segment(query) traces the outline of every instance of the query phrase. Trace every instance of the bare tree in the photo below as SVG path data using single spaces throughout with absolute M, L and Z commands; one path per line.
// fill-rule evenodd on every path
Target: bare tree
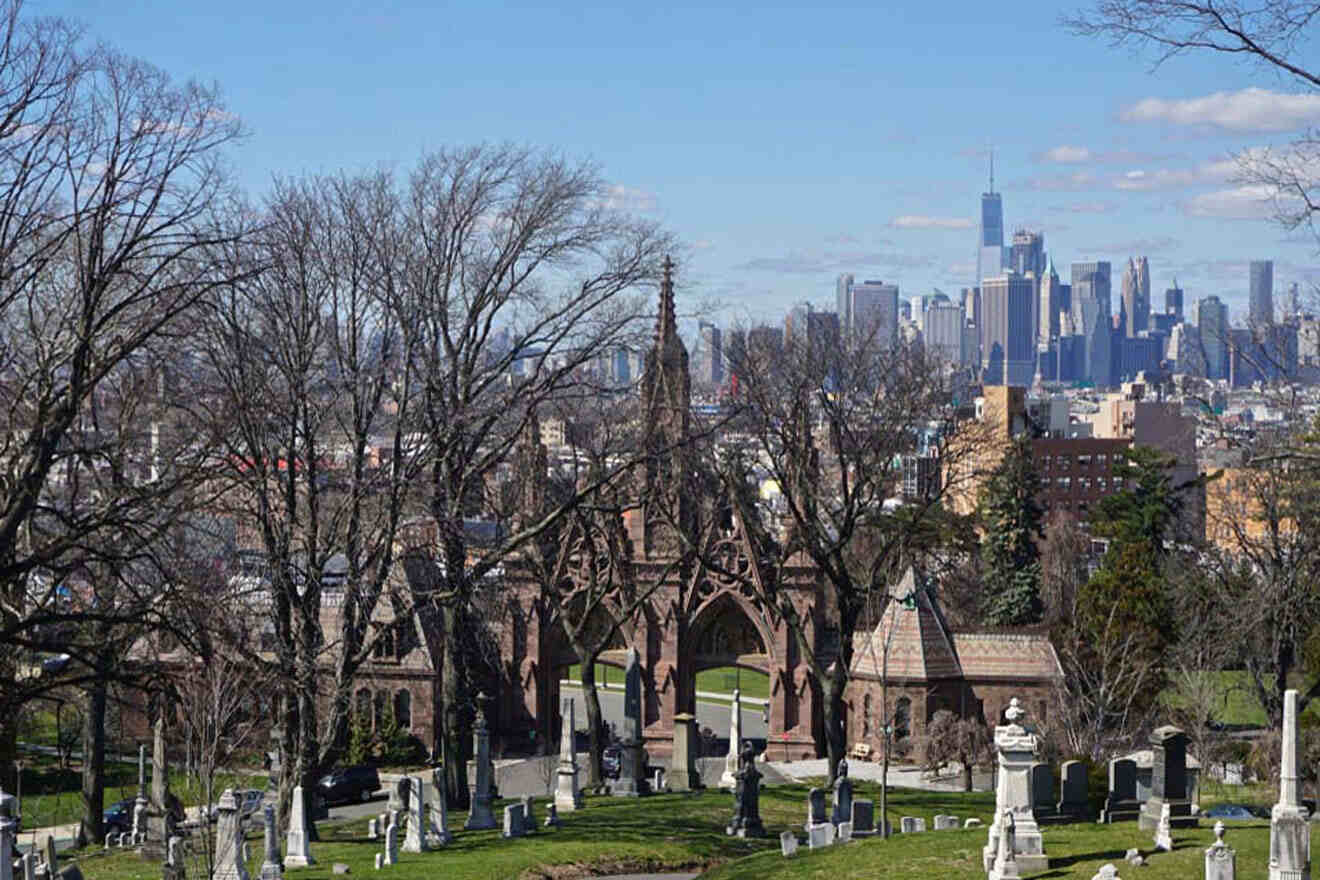
M 223 451 L 222 505 L 244 530 L 243 544 L 256 553 L 274 636 L 275 662 L 283 686 L 279 718 L 281 773 L 281 809 L 286 811 L 293 786 L 300 785 L 308 798 L 322 767 L 334 762 L 348 747 L 352 681 L 380 634 L 371 618 L 386 589 L 419 455 L 411 420 L 416 393 L 414 362 L 394 304 L 403 234 L 392 177 L 382 173 L 277 182 L 259 238 L 231 258 L 248 269 L 248 278 L 218 296 L 206 340 L 208 370 L 213 386 L 195 407 L 201 423 Z M 328 680 L 330 698 L 323 718 L 319 699 Z
M 406 228 L 415 247 L 406 255 L 407 278 L 396 305 L 421 382 L 420 413 L 430 456 L 425 467 L 429 512 L 437 530 L 432 577 L 412 578 L 411 606 L 420 617 L 424 646 L 440 674 L 441 751 L 452 803 L 466 803 L 468 793 L 463 766 L 467 725 L 475 709 L 464 652 L 451 649 L 461 642 L 464 610 L 478 586 L 502 565 L 508 554 L 533 539 L 575 505 L 579 493 L 548 509 L 543 517 L 482 546 L 470 539 L 464 520 L 490 511 L 489 481 L 510 453 L 538 407 L 579 383 L 599 358 L 626 343 L 644 326 L 638 288 L 655 281 L 671 241 L 653 223 L 625 215 L 612 204 L 605 183 L 593 166 L 522 148 L 482 146 L 434 153 L 421 158 L 404 197 Z
M 16 674 L 24 655 L 55 649 L 75 656 L 82 681 L 101 674 L 86 639 L 96 628 L 66 626 L 95 620 L 106 626 L 168 626 L 160 591 L 169 581 L 123 576 L 119 601 L 94 606 L 86 593 L 72 593 L 67 575 L 108 554 L 112 563 L 143 556 L 167 526 L 168 514 L 186 480 L 167 459 L 152 469 L 150 420 L 132 402 L 152 399 L 144 383 L 155 349 L 187 328 L 197 304 L 228 279 L 217 267 L 216 249 L 245 235 L 242 218 L 226 212 L 230 190 L 222 155 L 242 130 L 215 90 L 194 84 L 176 85 L 161 71 L 107 49 L 80 50 L 78 29 L 55 19 L 27 19 L 13 0 L 0 5 L 0 391 L 0 618 L 0 711 L 8 712 L 45 684 Z M 11 725 L 0 732 L 0 766 L 7 773 L 14 745 Z

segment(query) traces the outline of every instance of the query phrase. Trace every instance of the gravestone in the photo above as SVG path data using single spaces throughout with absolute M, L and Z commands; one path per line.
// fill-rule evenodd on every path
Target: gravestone
M 833 843 L 834 826 L 829 823 L 819 823 L 808 828 L 808 841 L 809 849 L 813 850 L 829 846 Z
M 1163 805 L 1167 803 L 1170 807 L 1170 828 L 1196 827 L 1197 821 L 1191 812 L 1191 803 L 1187 795 L 1186 749 L 1187 735 L 1180 729 L 1173 726 L 1164 726 L 1152 732 L 1150 742 L 1152 749 L 1152 772 L 1151 795 L 1142 807 L 1139 817 L 1139 828 L 1152 833 L 1160 821 Z
M 1290 689 L 1285 691 L 1280 773 L 1280 793 L 1278 802 L 1272 807 L 1269 859 L 1269 880 L 1306 880 L 1309 876 L 1309 859 L 1310 851 L 1308 809 L 1301 804 L 1298 771 L 1297 691 Z
M 305 806 L 302 786 L 295 786 L 293 790 L 286 842 L 285 866 L 290 868 L 311 866 L 316 863 L 309 849 L 311 830 Z
M 18 810 L 17 799 L 0 789 L 0 880 L 12 880 L 12 865 L 16 847 L 18 828 L 18 822 L 15 817 Z
M 351 873 L 350 866 L 346 863 L 341 863 L 337 862 L 332 864 L 332 875 L 345 875 Z
M 556 776 L 557 783 L 553 804 L 560 810 L 567 812 L 575 811 L 583 806 L 583 801 L 579 783 L 579 768 L 576 762 L 575 743 L 575 701 L 571 698 L 561 703 L 561 731 L 560 758 Z
M 780 836 L 781 844 L 781 852 L 784 857 L 792 856 L 796 854 L 798 847 L 798 840 L 792 831 L 787 830 L 782 832 Z
M 611 794 L 618 797 L 636 797 L 647 794 L 647 787 L 642 777 L 644 761 L 642 751 L 642 723 L 641 668 L 640 655 L 635 647 L 628 650 L 625 672 L 624 713 L 623 735 L 621 743 L 619 775 L 611 787 Z
M 474 780 L 470 788 L 470 814 L 464 826 L 465 830 L 481 830 L 498 827 L 491 808 L 492 765 L 490 755 L 489 733 L 484 709 L 487 699 L 483 692 L 477 696 L 477 711 L 474 723 L 474 742 L 473 751 L 475 766 Z
M 43 862 L 45 866 L 47 874 L 50 878 L 54 878 L 59 872 L 57 848 L 53 834 L 45 836 L 44 845 L 44 855 Z
M 1048 862 L 1040 830 L 1033 813 L 1032 772 L 1039 749 L 1038 738 L 1021 725 L 1027 714 L 1015 696 L 1004 713 L 1007 723 L 995 728 L 994 739 L 997 755 L 996 811 L 982 851 L 984 870 L 989 874 L 998 858 L 1000 833 L 1004 815 L 1012 812 L 1014 833 L 1012 859 L 1013 870 L 1031 873 L 1047 870 Z
M 999 821 L 1000 833 L 997 841 L 998 845 L 995 860 L 989 872 L 989 880 L 1009 880 L 1020 876 L 1020 870 L 1016 858 L 1015 810 L 1005 810 Z
M 1110 863 L 1100 868 L 1096 875 L 1093 875 L 1092 880 L 1122 880 L 1118 876 L 1116 866 Z
M 547 815 L 544 823 L 544 827 L 558 827 L 562 825 L 562 821 L 559 817 L 556 805 L 552 802 L 547 805 Z
M 852 783 L 848 776 L 848 764 L 846 759 L 840 759 L 838 766 L 838 770 L 832 787 L 833 801 L 830 821 L 835 824 L 851 820 L 852 806 Z
M 37 857 L 31 852 L 27 852 L 22 855 L 20 862 L 23 880 L 36 880 L 38 873 Z M 12 865 L 8 870 L 8 876 L 12 879 Z M 4 876 L 7 872 L 3 869 L 0 869 L 0 876 Z
M 147 828 L 148 804 L 146 766 L 146 748 L 145 744 L 140 744 L 138 759 L 138 790 L 133 809 L 132 818 L 132 832 L 136 841 L 138 834 L 146 834 Z M 53 878 L 53 872 L 49 875 Z
M 176 801 L 169 789 L 169 775 L 168 754 L 166 746 L 166 712 L 158 713 L 153 729 L 151 795 L 146 828 L 141 839 L 144 857 L 163 862 L 166 860 L 167 840 L 175 834 L 175 815 L 170 806 Z M 183 867 L 173 869 L 168 864 L 162 874 L 163 880 L 183 880 Z
M 263 809 L 264 837 L 264 854 L 259 876 L 261 880 L 281 880 L 283 873 L 280 856 L 274 806 L 268 803 Z
M 850 821 L 837 823 L 837 839 L 839 843 L 846 843 L 851 841 L 853 836 L 853 827 Z
M 426 805 L 422 783 L 420 777 L 410 776 L 401 780 L 401 784 L 408 791 L 405 836 L 402 851 L 412 853 L 420 853 L 428 851 L 426 828 Z
M 867 799 L 854 799 L 851 818 L 854 836 L 865 836 L 875 833 L 874 812 L 874 802 Z
M 1047 823 L 1054 819 L 1056 814 L 1056 804 L 1054 786 L 1054 776 L 1049 764 L 1037 762 L 1031 768 L 1032 812 L 1037 823 Z
M 447 846 L 452 840 L 452 836 L 448 829 L 447 804 L 447 792 L 443 768 L 437 768 L 432 772 L 433 788 L 436 794 L 434 800 L 430 802 L 431 812 L 431 827 L 430 832 L 434 842 L 438 846 Z
M 385 827 L 388 825 L 389 820 L 389 816 L 388 812 L 383 812 L 378 815 L 378 826 L 382 835 Z
M 1168 852 L 1173 851 L 1173 844 L 1171 834 L 1171 805 L 1166 802 L 1161 805 L 1161 815 L 1157 823 L 1154 835 L 1154 844 L 1157 850 Z
M 827 822 L 824 789 L 818 787 L 814 787 L 809 791 L 808 802 L 807 818 L 803 828 L 809 831 L 812 827 Z
M 379 852 L 375 854 L 375 859 L 374 864 L 377 871 L 381 870 L 384 864 L 384 854 Z
M 665 772 L 663 768 L 658 767 L 653 769 L 653 777 L 651 781 L 651 791 L 654 793 L 660 793 L 665 791 Z
M 184 854 L 183 852 L 184 840 L 183 836 L 175 835 L 170 838 L 167 844 L 167 860 L 170 865 L 177 868 L 184 868 L 183 862 Z
M 980 827 L 984 826 L 982 820 L 976 817 L 971 817 L 963 821 L 963 828 L 966 829 Z
M 1214 827 L 1215 840 L 1213 844 L 1204 851 L 1204 880 L 1235 880 L 1235 850 L 1228 846 L 1224 840 L 1225 827 L 1222 821 L 1217 821 Z
M 911 833 L 924 832 L 924 820 L 917 817 L 903 816 L 900 820 L 900 832 L 906 834 Z
M 701 779 L 696 763 L 696 747 L 697 741 L 695 716 L 687 713 L 681 713 L 674 716 L 674 727 L 671 766 L 667 779 L 670 790 L 674 792 L 696 790 L 702 787 Z
M 733 692 L 732 703 L 730 709 L 730 724 L 729 747 L 725 760 L 725 766 L 719 782 L 719 788 L 731 790 L 736 786 L 736 777 L 739 767 L 741 748 L 741 714 L 740 691 L 736 687 Z
M 391 810 L 390 815 L 390 820 L 385 830 L 384 841 L 383 864 L 388 865 L 395 865 L 398 861 L 399 850 L 398 829 L 398 819 L 401 813 Z
M 112 840 L 116 835 L 112 832 L 105 834 L 104 845 L 105 849 L 110 849 L 112 845 Z
M 1070 820 L 1090 818 L 1090 809 L 1088 791 L 1087 767 L 1083 761 L 1071 760 L 1063 763 L 1061 770 L 1061 798 L 1057 806 L 1057 814 L 1062 818 Z
M 225 789 L 217 804 L 216 840 L 212 880 L 250 880 L 242 854 L 242 831 L 239 816 L 238 803 L 232 789 Z
M 943 814 L 939 814 L 934 817 L 934 830 L 938 831 L 947 830 L 955 830 L 959 828 L 959 820 L 957 816 Z
M 1141 802 L 1136 799 L 1136 764 L 1132 759 L 1120 758 L 1109 761 L 1107 798 L 1102 815 L 1102 823 L 1110 823 L 1137 819 L 1141 809 Z
M 378 820 L 374 818 L 369 820 L 368 827 L 368 839 L 372 841 L 377 840 L 379 836 L 378 825 Z
M 525 834 L 533 834 L 536 830 L 536 818 L 534 812 L 534 801 L 532 795 L 525 795 L 520 798 L 523 809 L 523 825 Z
M 509 839 L 522 837 L 524 833 L 524 809 L 521 802 L 513 804 L 504 807 L 502 836 Z
M 731 822 L 726 828 L 727 835 L 745 838 L 760 838 L 766 835 L 759 813 L 759 789 L 761 774 L 755 765 L 755 754 L 753 745 L 749 742 L 744 744 L 740 759 L 741 763 L 736 779 L 737 783 L 734 794 L 735 802 L 734 816 Z

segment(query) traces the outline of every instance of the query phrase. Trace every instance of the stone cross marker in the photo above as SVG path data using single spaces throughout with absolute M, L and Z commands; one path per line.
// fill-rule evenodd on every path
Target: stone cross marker
M 723 789 L 733 789 L 736 785 L 736 777 L 739 767 L 741 747 L 741 714 L 740 691 L 735 688 L 730 709 L 730 724 L 729 747 L 725 760 L 725 766 L 718 785 Z
M 307 867 L 316 863 L 309 849 L 310 837 L 310 829 L 309 818 L 305 808 L 302 786 L 294 786 L 286 842 L 285 867 Z
M 554 800 L 557 809 L 566 812 L 574 811 L 584 806 L 579 784 L 579 768 L 576 761 L 575 744 L 575 704 L 572 698 L 563 701 L 561 708 L 561 734 L 560 757 L 557 773 L 557 784 Z
M 1298 761 L 1297 690 L 1285 690 L 1279 799 L 1272 809 L 1269 860 L 1269 880 L 1306 880 L 1309 876 L 1309 859 L 1310 849 L 1308 811 L 1301 804 L 1299 794 Z
M 611 795 L 622 797 L 636 797 L 647 793 L 645 785 L 641 780 L 643 762 L 642 747 L 641 662 L 638 650 L 634 647 L 628 650 L 625 674 L 624 717 L 619 774 L 611 788 Z
M 1227 846 L 1224 840 L 1225 827 L 1222 821 L 1217 821 L 1214 827 L 1215 842 L 1204 851 L 1204 874 L 1205 880 L 1235 880 L 1235 850 Z
M 474 742 L 473 753 L 476 766 L 474 781 L 471 787 L 471 805 L 468 819 L 464 826 L 468 830 L 480 830 L 498 827 L 491 806 L 492 765 L 490 758 L 489 734 L 484 709 L 487 699 L 483 693 L 477 696 L 478 707 L 474 724 Z
M 225 789 L 217 804 L 216 841 L 214 862 L 215 867 L 211 880 L 250 880 L 242 854 L 242 831 L 237 801 L 232 789 Z
M 426 828 L 426 806 L 425 795 L 420 777 L 405 777 L 409 793 L 406 832 L 402 848 L 404 852 L 419 853 L 428 851 Z
M 260 880 L 281 880 L 283 873 L 278 844 L 278 834 L 276 824 L 274 805 L 266 804 L 263 810 L 264 838 L 264 851 L 263 860 L 260 870 Z

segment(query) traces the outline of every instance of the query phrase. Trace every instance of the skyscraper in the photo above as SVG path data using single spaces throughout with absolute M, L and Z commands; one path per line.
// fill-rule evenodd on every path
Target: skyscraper
M 1035 373 L 1035 344 L 1031 326 L 1033 287 L 1031 278 L 1012 272 L 1006 272 L 983 281 L 982 295 L 984 320 L 981 338 L 982 362 L 985 384 L 1002 384 L 1026 387 L 1031 384 Z
M 1060 334 L 1061 283 L 1050 257 L 1040 279 L 1037 313 L 1038 317 L 1037 345 L 1048 347 L 1052 339 L 1058 338 Z
M 1171 288 L 1166 289 L 1165 296 L 1165 313 L 1175 317 L 1174 323 L 1181 323 L 1184 319 L 1184 292 L 1178 285 L 1175 277 Z
M 1033 279 L 1032 320 L 1032 330 L 1033 338 L 1038 337 L 1040 325 L 1044 319 L 1040 309 L 1039 293 L 1045 270 L 1044 238 L 1042 233 L 1020 228 L 1014 231 L 1009 252 L 1008 269 L 1024 276 L 1029 274 Z
M 721 333 L 720 327 L 705 321 L 699 321 L 699 339 L 692 380 L 697 384 L 704 387 L 717 387 L 723 382 L 724 368 Z
M 1071 301 L 1071 315 L 1075 333 L 1083 337 L 1082 372 L 1084 379 L 1104 388 L 1113 384 L 1112 324 L 1110 263 L 1106 261 L 1088 263 L 1073 263 L 1072 268 Z
M 897 341 L 900 309 L 898 285 L 876 280 L 867 280 L 859 284 L 851 283 L 847 325 L 854 341 L 866 339 L 879 348 L 887 350 L 893 348 Z M 839 317 L 840 326 L 846 326 L 842 312 Z
M 977 256 L 977 273 L 976 280 L 979 285 L 984 278 L 1000 275 L 1003 267 L 1003 208 L 1001 195 L 994 191 L 993 166 L 993 152 L 990 159 L 989 191 L 981 195 L 981 209 Z
M 1249 323 L 1251 327 L 1263 327 L 1274 323 L 1273 290 L 1273 260 L 1250 261 L 1249 270 Z
M 965 314 L 962 306 L 945 300 L 931 302 L 923 316 L 923 334 L 926 350 L 942 361 L 957 366 L 963 366 L 967 361 L 964 330 Z
M 1198 321 L 1199 335 L 1207 379 L 1229 379 L 1229 361 L 1228 357 L 1230 340 L 1227 306 L 1221 302 L 1217 296 L 1211 296 L 1198 301 Z
M 1126 337 L 1136 337 L 1143 331 L 1150 329 L 1150 280 L 1148 262 L 1146 256 L 1135 260 L 1130 258 L 1122 279 L 1121 309 Z
M 849 273 L 839 274 L 836 283 L 836 308 L 840 324 L 841 334 L 851 334 L 851 298 L 854 276 Z

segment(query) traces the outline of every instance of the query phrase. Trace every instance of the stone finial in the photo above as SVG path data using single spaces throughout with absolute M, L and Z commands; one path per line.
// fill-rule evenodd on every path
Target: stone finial
M 1224 823 L 1221 820 L 1216 822 L 1213 828 L 1213 832 L 1215 837 L 1215 845 L 1226 845 L 1224 841 L 1225 827 Z
M 1018 697 L 1012 697 L 1009 706 L 1005 711 L 1005 716 L 1008 721 L 1013 724 L 1018 724 L 1026 715 L 1025 709 L 1021 707 Z

